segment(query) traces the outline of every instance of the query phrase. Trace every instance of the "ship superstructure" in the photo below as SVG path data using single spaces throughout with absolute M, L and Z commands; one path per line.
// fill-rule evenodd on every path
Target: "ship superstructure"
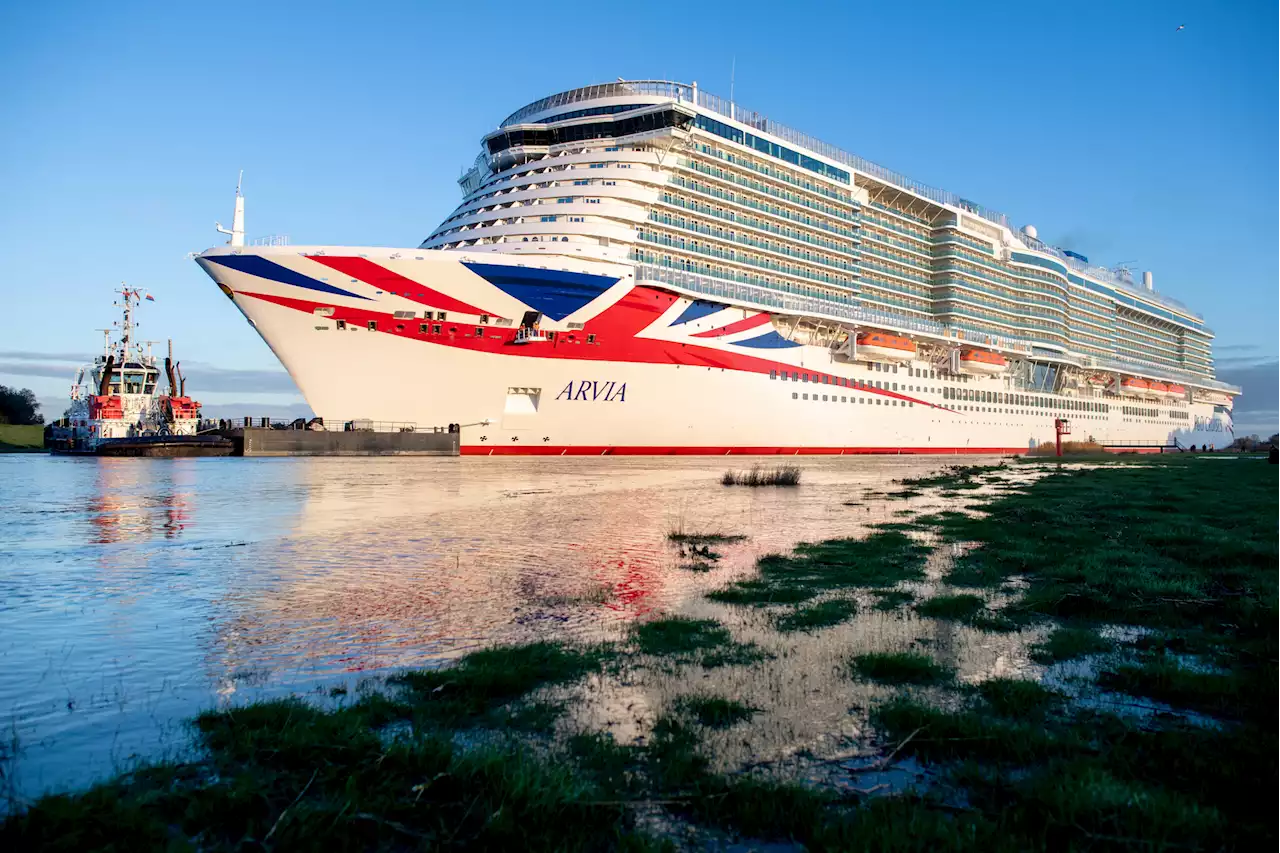
M 460 181 L 464 200 L 417 249 L 244 246 L 241 198 L 230 247 L 210 250 L 197 259 L 263 335 L 320 416 L 463 424 L 463 452 L 791 452 L 1021 450 L 1052 437 L 1055 417 L 1076 421 L 1075 435 L 1113 444 L 1225 444 L 1231 440 L 1230 406 L 1238 389 L 1214 379 L 1210 331 L 1193 311 L 1132 278 L 1040 241 L 1033 227 L 1015 230 L 1004 215 L 909 179 L 686 84 L 643 80 L 584 87 L 543 99 L 516 111 L 483 139 L 481 154 Z

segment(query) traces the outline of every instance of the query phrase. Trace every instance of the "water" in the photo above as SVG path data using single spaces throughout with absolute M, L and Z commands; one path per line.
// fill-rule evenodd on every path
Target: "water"
M 755 693 L 763 712 L 750 743 L 725 737 L 724 749 L 784 756 L 799 751 L 840 753 L 862 734 L 849 709 L 872 697 L 837 678 L 838 661 L 853 650 L 916 644 L 941 649 L 966 678 L 1027 666 L 1017 635 L 971 637 L 966 630 L 904 615 L 870 613 L 819 636 L 781 639 L 761 624 L 761 616 L 707 602 L 701 594 L 751 570 L 757 557 L 808 540 L 862 534 L 870 523 L 893 521 L 908 503 L 862 497 L 955 461 L 944 457 L 799 458 L 803 481 L 798 489 L 723 488 L 718 476 L 741 459 L 699 458 L 101 460 L 0 455 L 0 768 L 22 796 L 88 784 L 141 759 L 180 755 L 190 742 L 183 720 L 208 707 L 287 693 L 327 697 L 329 690 L 407 667 L 432 666 L 485 644 L 550 638 L 617 639 L 631 622 L 657 612 L 716 617 L 793 663 L 756 676 L 734 667 L 704 673 L 705 687 L 739 697 Z M 688 688 L 686 677 L 673 674 L 615 683 L 584 698 L 578 717 L 634 737 L 673 694 Z M 716 547 L 724 556 L 711 573 L 688 572 L 666 533 L 680 529 L 747 535 L 745 542 Z

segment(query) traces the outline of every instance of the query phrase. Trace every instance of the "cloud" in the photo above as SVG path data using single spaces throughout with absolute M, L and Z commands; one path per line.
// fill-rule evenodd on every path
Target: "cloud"
M 1267 361 L 1222 367 L 1218 372 L 1218 379 L 1239 386 L 1243 391 L 1233 407 L 1233 419 L 1237 425 L 1237 431 L 1273 430 L 1280 405 L 1280 358 Z
M 35 364 L 16 362 L 0 362 L 0 375 L 36 377 L 50 377 L 64 379 L 70 383 L 74 378 L 76 366 L 69 365 Z
M 95 355 L 83 353 L 55 353 L 24 351 L 0 351 L 0 359 L 15 359 L 23 361 L 53 361 L 73 363 L 78 365 L 92 361 Z
M 190 362 L 182 365 L 182 371 L 187 380 L 189 390 L 216 392 L 233 391 L 243 393 L 285 393 L 296 394 L 298 390 L 292 378 L 283 370 L 226 369 L 199 362 Z
M 194 392 L 236 392 L 248 394 L 269 393 L 297 394 L 297 388 L 290 376 L 282 369 L 227 369 L 196 361 L 182 364 L 182 371 L 188 381 L 188 389 Z M 6 356 L 25 359 L 0 361 L 0 375 L 18 377 L 41 377 L 63 379 L 70 383 L 79 367 L 93 358 L 70 355 L 17 353 L 0 353 L 0 357 Z

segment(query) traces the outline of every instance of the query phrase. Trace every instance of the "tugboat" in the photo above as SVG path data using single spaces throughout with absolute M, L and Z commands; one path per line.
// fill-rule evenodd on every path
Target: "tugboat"
M 134 314 L 137 304 L 145 298 L 140 290 L 123 287 L 119 290 L 123 319 L 104 332 L 104 351 L 92 363 L 80 368 L 73 382 L 65 425 L 54 427 L 49 444 L 54 453 L 113 456 L 171 457 L 232 455 L 234 443 L 219 435 L 200 435 L 200 404 L 187 396 L 180 366 L 172 359 L 172 341 L 163 364 L 168 393 L 159 393 L 161 373 L 150 343 L 134 341 Z

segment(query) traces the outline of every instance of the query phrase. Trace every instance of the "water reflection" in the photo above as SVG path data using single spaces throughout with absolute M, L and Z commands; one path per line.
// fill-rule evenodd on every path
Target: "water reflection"
M 17 728 L 24 749 L 16 770 L 24 793 L 85 783 L 140 755 L 154 755 L 184 744 L 180 720 L 214 703 L 318 689 L 407 666 L 430 665 L 488 643 L 572 637 L 588 640 L 619 638 L 633 621 L 661 612 L 707 615 L 787 659 L 756 674 L 733 668 L 696 674 L 705 688 L 755 699 L 764 710 L 754 746 L 786 752 L 861 734 L 851 707 L 871 701 L 875 688 L 851 685 L 839 670 L 848 654 L 866 648 L 926 643 L 966 675 L 1017 665 L 1016 637 L 994 639 L 913 617 L 875 612 L 818 637 L 778 638 L 758 616 L 707 602 L 702 593 L 751 571 L 757 558 L 801 541 L 866 533 L 869 524 L 894 520 L 904 502 L 865 499 L 897 478 L 929 472 L 952 460 L 910 457 L 801 459 L 803 485 L 797 489 L 723 488 L 719 459 L 496 459 L 94 460 L 0 457 L 0 723 Z M 612 684 L 583 706 L 582 714 L 636 733 L 690 684 L 673 675 Z M 746 535 L 743 542 L 716 547 L 723 557 L 707 574 L 687 572 L 665 534 L 673 529 Z M 725 761 L 749 748 L 727 732 L 722 745 Z

